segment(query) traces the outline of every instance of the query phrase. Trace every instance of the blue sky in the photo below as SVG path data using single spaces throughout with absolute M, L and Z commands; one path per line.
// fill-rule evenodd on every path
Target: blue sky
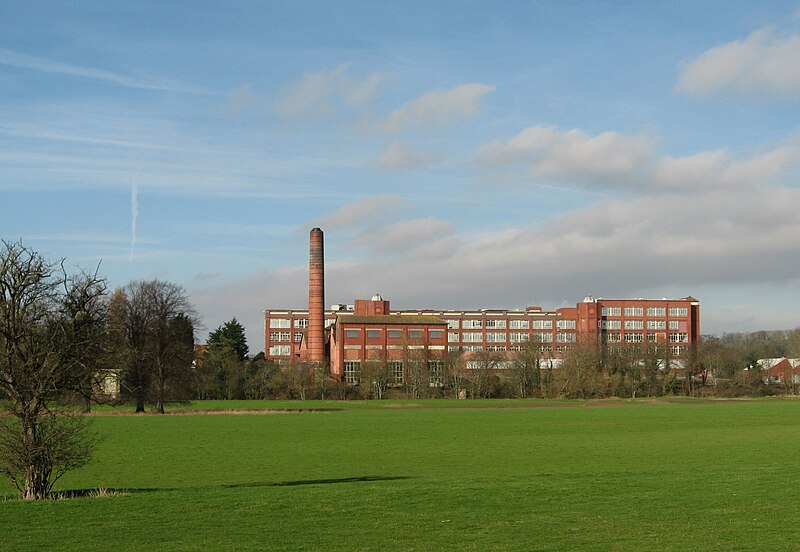
M 699 297 L 704 334 L 800 326 L 800 189 L 800 4 L 796 2 L 479 2 L 30 2 L 0 3 L 0 238 L 22 241 L 52 258 L 66 257 L 68 265 L 99 266 L 113 288 L 134 279 L 163 278 L 185 285 L 208 330 L 235 316 L 247 326 L 252 351 L 263 349 L 262 310 L 306 306 L 308 230 L 318 224 L 326 233 L 327 303 L 344 303 L 380 292 L 398 308 L 522 308 L 533 303 L 549 308 L 571 305 L 585 297 Z

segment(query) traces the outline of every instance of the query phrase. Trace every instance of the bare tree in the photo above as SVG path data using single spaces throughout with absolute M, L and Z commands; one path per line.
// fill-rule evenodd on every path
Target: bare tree
M 361 377 L 362 385 L 369 386 L 369 392 L 373 398 L 379 400 L 383 399 L 390 384 L 394 382 L 394 375 L 392 372 L 392 366 L 388 360 L 385 351 L 380 351 L 379 354 L 367 360 L 363 365 L 361 372 Z
M 538 347 L 532 344 L 527 344 L 519 350 L 513 353 L 511 363 L 512 373 L 516 391 L 519 396 L 524 398 L 531 397 L 541 397 L 541 391 L 540 353 Z
M 575 344 L 565 355 L 561 367 L 562 382 L 561 395 L 570 398 L 589 398 L 594 396 L 598 393 L 602 377 L 598 343 L 591 341 Z
M 497 377 L 494 373 L 500 366 L 501 357 L 495 352 L 480 351 L 472 354 L 467 361 L 467 366 L 472 386 L 472 398 L 491 398 L 495 390 L 495 381 Z
M 196 315 L 183 287 L 156 279 L 148 281 L 134 281 L 121 290 L 116 291 L 112 299 L 112 326 L 119 334 L 115 340 L 120 347 L 119 356 L 124 362 L 123 379 L 126 391 L 136 401 L 136 412 L 144 412 L 146 402 L 155 398 L 157 411 L 163 413 L 169 385 L 188 378 L 193 357 L 194 330 Z
M 58 407 L 56 402 L 66 394 L 78 391 L 87 379 L 87 372 L 94 371 L 93 358 L 97 328 L 102 327 L 105 282 L 95 274 L 67 275 L 62 265 L 49 264 L 41 255 L 22 245 L 3 242 L 0 258 L 0 396 L 9 415 L 0 422 L 0 468 L 26 500 L 45 499 L 55 483 L 66 471 L 85 465 L 91 457 L 96 441 L 85 418 L 65 408 Z

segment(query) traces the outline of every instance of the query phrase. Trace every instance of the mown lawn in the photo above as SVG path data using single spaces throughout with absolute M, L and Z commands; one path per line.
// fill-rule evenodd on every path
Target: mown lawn
M 107 435 L 92 465 L 63 478 L 61 489 L 126 489 L 126 496 L 27 503 L 10 500 L 0 503 L 0 550 L 441 550 L 797 550 L 799 545 L 800 401 L 771 399 L 754 401 L 593 401 L 466 401 L 194 403 L 176 409 L 219 410 L 226 406 L 244 410 L 290 409 L 302 411 L 279 414 L 248 413 L 199 415 L 97 416 L 95 426 Z M 0 495 L 13 496 L 11 487 L 0 481 Z

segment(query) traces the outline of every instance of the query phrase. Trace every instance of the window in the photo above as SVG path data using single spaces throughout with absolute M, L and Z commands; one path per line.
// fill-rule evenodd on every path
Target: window
M 534 342 L 552 342 L 552 334 L 548 332 L 535 332 L 531 335 Z
M 666 309 L 662 307 L 647 307 L 647 317 L 664 317 L 666 313 Z
M 345 329 L 345 337 L 348 338 L 359 338 L 360 336 L 360 329 Z
M 448 329 L 458 329 L 459 327 L 459 320 L 455 319 L 447 319 Z
M 462 342 L 477 342 L 479 343 L 483 341 L 483 334 L 480 332 L 462 332 Z
M 350 384 L 355 385 L 359 384 L 360 380 L 360 361 L 344 361 L 343 372 L 345 382 Z
M 642 333 L 625 333 L 625 342 L 630 343 L 644 343 L 644 337 Z
M 289 356 L 291 353 L 291 345 L 272 345 L 269 349 L 270 356 Z
M 642 320 L 625 320 L 624 325 L 625 330 L 640 330 L 644 328 L 644 324 Z
M 297 328 L 307 328 L 308 326 L 308 319 L 295 319 L 294 322 L 294 327 Z
M 491 346 L 487 346 L 485 350 L 495 352 L 500 351 L 506 351 L 506 346 L 500 345 L 493 345 Z
M 459 340 L 459 334 L 456 332 L 448 332 L 448 342 L 458 342 Z
M 367 338 L 370 339 L 379 339 L 381 336 L 381 330 L 379 329 L 367 329 Z
M 621 320 L 603 320 L 601 325 L 602 329 L 617 329 L 617 330 L 621 329 Z
M 463 351 L 474 352 L 478 352 L 483 350 L 483 347 L 479 345 L 473 345 L 471 346 L 463 346 L 462 349 Z
M 429 360 L 428 362 L 429 382 L 431 386 L 441 386 L 443 383 L 443 362 L 440 360 Z
M 486 328 L 499 329 L 506 329 L 506 320 L 502 319 L 493 319 L 486 321 Z
M 404 381 L 404 369 L 402 361 L 390 361 L 389 366 L 391 382 L 395 384 L 402 384 Z
M 553 348 L 552 349 L 552 345 L 542 345 L 539 347 L 539 351 L 543 353 L 547 353 L 552 352 Z
M 606 334 L 606 340 L 607 342 L 616 343 L 621 342 L 621 334 L 618 332 L 611 332 Z
M 670 354 L 674 356 L 679 356 L 683 355 L 684 351 L 684 347 L 680 346 L 670 346 Z
M 602 307 L 602 311 L 601 312 L 602 316 L 621 316 L 621 308 L 619 307 Z
M 417 329 L 411 329 L 409 330 L 408 331 L 409 339 L 416 339 L 414 340 L 422 339 L 423 335 L 423 330 Z
M 552 329 L 552 320 L 533 320 L 533 326 L 531 326 L 535 329 Z
M 557 329 L 575 329 L 576 327 L 576 321 L 574 320 L 558 320 L 556 325 Z
M 527 333 L 515 332 L 511 332 L 509 335 L 510 341 L 513 343 L 517 343 L 526 342 L 529 340 L 529 336 Z
M 443 330 L 429 330 L 429 338 L 432 339 L 442 339 L 444 334 Z
M 510 320 L 509 323 L 509 328 L 512 329 L 529 329 L 529 321 L 527 320 Z
M 462 320 L 462 329 L 482 329 L 482 320 L 478 319 L 479 320 Z
M 669 333 L 669 341 L 672 343 L 688 343 L 688 333 Z
M 643 307 L 625 307 L 624 311 L 625 317 L 639 317 L 643 316 Z
M 290 341 L 290 337 L 291 333 L 289 332 L 270 332 L 270 341 L 282 341 L 286 342 Z
M 647 329 L 652 330 L 661 330 L 666 329 L 666 321 L 662 320 L 648 320 L 647 325 Z
M 289 328 L 291 327 L 290 323 L 290 319 L 270 319 L 269 326 L 271 328 Z
M 558 332 L 556 335 L 556 343 L 574 343 L 576 340 L 576 333 Z
M 300 343 L 302 340 L 303 334 L 300 332 L 295 332 L 293 335 L 293 341 L 296 343 Z
M 397 329 L 391 329 L 387 330 L 387 337 L 390 339 L 400 339 L 402 335 L 401 330 Z
M 647 339 L 648 343 L 656 343 L 657 341 L 658 334 L 650 332 L 648 332 L 647 335 Z
M 506 342 L 506 333 L 502 332 L 487 332 L 485 335 L 486 342 Z
M 679 328 L 679 321 L 675 320 L 671 320 L 670 322 L 669 320 L 669 329 L 672 330 L 678 330 Z
M 672 307 L 670 308 L 669 309 L 669 316 L 672 317 L 686 317 L 688 314 L 688 309 L 686 308 L 680 308 Z

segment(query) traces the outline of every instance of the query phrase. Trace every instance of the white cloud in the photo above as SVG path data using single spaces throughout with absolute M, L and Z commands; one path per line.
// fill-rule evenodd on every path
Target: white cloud
M 329 258 L 326 270 L 326 298 L 332 303 L 367 297 L 378 290 L 397 308 L 523 308 L 529 304 L 540 304 L 548 308 L 576 302 L 588 293 L 606 297 L 701 295 L 697 291 L 721 285 L 746 286 L 795 282 L 800 271 L 800 221 L 795 212 L 800 200 L 800 190 L 786 188 L 755 195 L 749 190 L 733 190 L 694 194 L 690 199 L 677 195 L 651 196 L 630 200 L 607 201 L 554 218 L 535 226 L 488 233 L 470 241 L 454 238 L 448 221 L 431 218 L 406 221 L 389 226 L 369 237 L 358 238 L 375 252 L 390 250 L 394 255 L 371 255 L 364 259 L 344 262 Z M 307 273 L 304 266 L 289 271 L 262 273 L 206 292 L 199 308 L 210 302 L 227 312 L 251 312 L 267 308 L 303 308 L 307 302 Z
M 383 255 L 391 255 L 407 252 L 421 246 L 425 246 L 449 237 L 453 231 L 453 226 L 451 222 L 432 217 L 404 221 L 388 225 L 368 228 L 353 240 L 352 244 L 358 246 L 366 246 L 372 254 Z
M 657 157 L 655 149 L 655 140 L 646 134 L 624 134 L 616 132 L 604 132 L 594 136 L 578 128 L 566 131 L 553 127 L 535 126 L 526 129 L 505 141 L 496 141 L 479 148 L 476 157 L 479 163 L 491 169 L 522 167 L 527 173 L 522 177 L 538 182 L 580 185 L 599 190 L 634 190 L 640 193 L 763 185 L 773 181 L 788 171 L 800 158 L 800 148 L 792 144 L 781 146 L 769 151 L 740 159 L 732 158 L 728 152 L 722 149 L 681 157 Z
M 725 150 L 709 151 L 690 156 L 676 158 L 666 157 L 659 160 L 654 168 L 652 179 L 654 186 L 666 189 L 680 189 L 752 186 L 756 186 L 770 182 L 783 174 L 800 159 L 800 150 L 795 146 L 784 146 L 765 153 L 733 161 Z
M 343 206 L 332 213 L 315 221 L 313 225 L 325 229 L 345 229 L 359 227 L 375 221 L 384 220 L 393 215 L 403 205 L 403 198 L 395 194 L 369 196 Z
M 381 152 L 378 158 L 375 162 L 376 167 L 383 169 L 396 170 L 412 169 L 431 164 L 440 160 L 439 156 L 435 154 L 429 153 L 416 152 L 406 145 L 398 142 L 394 142 Z
M 373 99 L 379 86 L 392 75 L 378 71 L 362 79 L 353 78 L 348 74 L 349 64 L 343 64 L 331 71 L 307 72 L 299 82 L 284 89 L 274 104 L 275 111 L 286 117 L 299 117 L 326 118 L 347 107 L 354 108 L 362 107 Z
M 420 128 L 437 129 L 448 125 L 458 120 L 472 117 L 479 112 L 483 96 L 494 90 L 494 86 L 478 83 L 459 85 L 447 90 L 435 90 L 421 96 L 405 104 L 382 119 L 377 124 L 379 129 L 385 132 L 394 132 L 401 131 L 411 128 Z
M 495 142 L 482 147 L 477 154 L 478 161 L 488 166 L 511 165 L 522 162 L 530 166 L 530 172 L 535 178 L 553 180 L 559 182 L 582 182 L 600 184 L 604 187 L 616 188 L 629 186 L 652 161 L 654 150 L 653 140 L 644 134 L 628 135 L 616 132 L 606 132 L 593 136 L 578 128 L 566 131 L 553 127 L 535 126 L 526 129 L 504 142 Z
M 728 90 L 738 94 L 755 94 L 767 97 L 800 95 L 800 35 L 778 36 L 768 27 L 753 32 L 744 40 L 729 42 L 712 48 L 685 64 L 676 87 L 679 91 L 699 96 L 708 96 L 719 91 Z

